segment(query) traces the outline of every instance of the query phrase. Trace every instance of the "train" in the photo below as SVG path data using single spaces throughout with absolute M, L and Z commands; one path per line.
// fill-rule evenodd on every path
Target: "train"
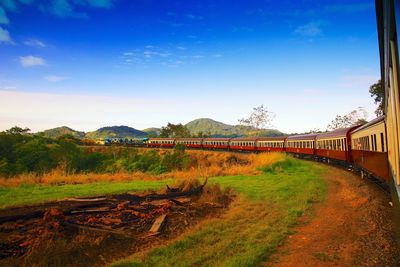
M 381 116 L 364 125 L 359 125 L 351 127 L 338 129 L 333 131 L 315 134 L 308 134 L 273 137 L 233 138 L 153 138 L 135 139 L 134 143 L 131 139 L 121 139 L 114 142 L 110 141 L 104 142 L 107 144 L 124 144 L 130 146 L 139 146 L 151 148 L 172 148 L 179 144 L 191 149 L 201 149 L 259 153 L 262 152 L 285 152 L 301 158 L 308 158 L 316 160 L 344 166 L 359 171 L 363 177 L 369 177 L 380 183 L 382 187 L 387 188 L 390 179 L 387 152 L 385 117 Z
M 397 29 L 400 25 L 398 18 L 400 10 L 400 2 L 397 0 L 375 0 L 377 24 L 381 78 L 381 84 L 384 90 L 384 104 L 385 124 L 387 137 L 386 141 L 387 161 L 389 168 L 390 183 L 389 184 L 392 197 L 392 201 L 395 211 L 395 216 L 397 223 L 397 234 L 400 240 L 400 92 L 399 88 L 400 84 L 400 71 L 399 46 L 398 41 L 400 37 L 400 33 Z

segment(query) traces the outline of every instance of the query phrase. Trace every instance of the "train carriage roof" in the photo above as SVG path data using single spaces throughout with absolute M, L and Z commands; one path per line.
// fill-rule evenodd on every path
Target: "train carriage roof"
M 205 138 L 202 140 L 207 141 L 228 141 L 232 139 L 230 138 Z
M 177 139 L 175 138 L 149 138 L 149 141 L 156 140 L 168 140 L 169 141 Z
M 202 138 L 178 138 L 175 140 L 180 141 L 201 141 L 204 139 Z
M 285 136 L 281 136 L 283 137 L 261 137 L 256 140 L 258 141 L 286 141 L 284 140 L 288 137 Z
M 315 140 L 315 139 L 317 135 L 318 134 L 305 134 L 301 135 L 298 135 L 288 136 L 286 140 L 286 141 L 299 140 Z
M 359 125 L 351 127 L 337 129 L 333 131 L 322 133 L 317 135 L 316 140 L 320 139 L 337 138 L 346 137 L 348 133 L 349 133 L 355 129 L 359 128 L 360 127 Z
M 351 132 L 352 134 L 363 130 L 370 127 L 371 126 L 372 126 L 379 123 L 384 123 L 385 116 L 383 115 L 381 116 L 376 118 L 367 123 L 356 129 Z
M 252 138 L 249 137 L 245 138 L 232 138 L 231 141 L 248 141 L 253 142 L 257 141 L 258 138 Z

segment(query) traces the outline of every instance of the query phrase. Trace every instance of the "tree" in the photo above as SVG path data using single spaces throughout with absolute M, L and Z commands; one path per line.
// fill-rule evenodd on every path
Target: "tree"
M 203 132 L 201 131 L 197 133 L 198 134 L 193 136 L 193 137 L 198 138 L 207 138 L 211 137 L 211 133 L 210 131 L 206 132 Z
M 308 134 L 322 133 L 322 131 L 320 129 L 316 128 L 313 128 L 311 129 L 307 132 L 305 133 Z
M 31 131 L 30 130 L 29 128 L 24 128 L 24 129 L 20 127 L 16 126 L 13 127 L 5 131 L 6 134 L 12 134 L 10 135 L 17 134 L 27 134 Z
M 369 92 L 374 99 L 374 103 L 378 105 L 377 109 L 375 110 L 375 114 L 378 116 L 380 116 L 384 114 L 385 96 L 385 91 L 383 86 L 382 85 L 381 80 L 378 81 L 378 82 L 370 86 L 369 91 Z
M 256 128 L 257 130 L 272 126 L 272 122 L 275 117 L 275 114 L 270 111 L 269 112 L 266 106 L 265 108 L 262 104 L 261 106 L 253 108 L 252 112 L 248 118 L 243 118 L 238 120 L 240 124 L 246 126 L 250 126 Z
M 333 130 L 341 128 L 345 128 L 357 125 L 361 125 L 366 123 L 367 121 L 368 114 L 366 110 L 362 107 L 358 107 L 358 108 L 345 115 L 337 115 L 334 120 L 333 119 L 329 125 L 328 123 L 327 129 L 329 130 Z
M 168 123 L 168 125 L 164 127 L 161 128 L 161 132 L 159 136 L 159 137 L 170 138 L 182 138 L 189 137 L 191 136 L 190 132 L 188 128 L 181 124 L 174 124 Z

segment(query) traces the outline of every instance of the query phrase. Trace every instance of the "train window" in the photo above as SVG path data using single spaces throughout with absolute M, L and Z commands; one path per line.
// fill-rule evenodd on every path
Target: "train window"
M 381 141 L 381 146 L 382 152 L 385 152 L 385 148 L 384 137 L 383 133 L 380 133 Z
M 371 150 L 374 150 L 374 140 L 373 135 L 370 135 L 371 145 Z

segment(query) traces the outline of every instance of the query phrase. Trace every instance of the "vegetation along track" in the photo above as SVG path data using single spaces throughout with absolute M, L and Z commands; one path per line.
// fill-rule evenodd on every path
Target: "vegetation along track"
M 142 239 L 136 237 L 147 235 L 157 216 L 139 226 L 133 222 L 124 222 L 128 219 L 124 213 L 135 205 L 118 205 L 128 200 L 124 199 L 110 207 L 116 217 L 109 218 L 101 211 L 96 219 L 89 213 L 78 214 L 74 217 L 63 211 L 64 221 L 77 224 L 76 218 L 82 217 L 83 226 L 71 229 L 70 225 L 57 224 L 60 214 L 56 211 L 51 211 L 36 219 L 36 223 L 20 221 L 15 224 L 2 224 L 0 233 L 5 237 L 16 235 L 20 237 L 39 232 L 37 237 L 30 240 L 20 240 L 8 248 L 16 256 L 4 258 L 0 264 L 29 266 L 36 263 L 58 266 L 82 266 L 105 265 L 113 262 L 117 266 L 254 266 L 274 263 L 284 267 L 298 262 L 304 266 L 323 266 L 328 265 L 347 266 L 353 263 L 357 265 L 390 265 L 396 262 L 397 248 L 392 235 L 394 228 L 391 219 L 391 208 L 388 204 L 388 198 L 383 192 L 350 173 L 343 170 L 316 163 L 284 157 L 267 166 L 259 168 L 258 172 L 239 175 L 210 177 L 208 182 L 210 186 L 218 184 L 203 201 L 193 197 L 182 208 L 175 203 L 168 209 L 171 215 L 163 232 L 158 236 Z M 122 238 L 117 233 L 127 225 L 139 235 L 130 240 Z M 160 208 L 150 203 L 142 212 L 147 213 Z M 310 239 L 302 248 L 291 242 Z M 97 224 L 108 231 L 94 231 L 85 227 L 96 227 Z M 92 185 L 67 185 L 70 189 Z M 43 190 L 62 187 L 66 185 L 52 185 Z M 232 188 L 236 197 L 232 199 L 232 190 L 226 191 L 220 188 Z M 221 201 L 226 195 L 230 201 Z M 314 232 L 307 236 L 307 229 Z M 97 193 L 106 192 L 104 187 Z M 25 209 L 32 212 L 32 206 Z M 289 255 L 294 255 L 291 263 Z M 151 184 L 152 180 L 142 182 Z M 19 239 L 12 237 L 10 241 Z M 349 231 L 355 232 L 349 236 Z

